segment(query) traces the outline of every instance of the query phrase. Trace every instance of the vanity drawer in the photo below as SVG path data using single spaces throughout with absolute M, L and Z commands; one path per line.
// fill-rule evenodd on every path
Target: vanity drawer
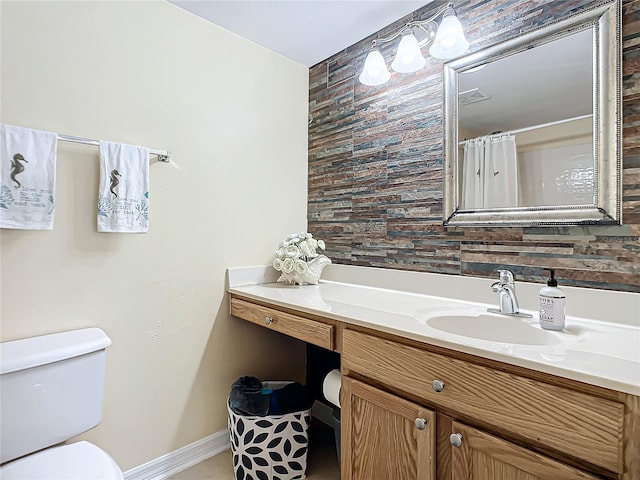
M 313 320 L 249 302 L 232 296 L 231 301 L 231 314 L 237 317 L 301 340 L 327 349 L 334 350 L 335 346 L 335 341 L 334 326 Z
M 420 398 L 429 403 L 472 418 L 505 431 L 511 432 L 536 444 L 562 452 L 615 472 L 621 470 L 624 409 L 623 404 L 501 371 L 350 330 L 344 330 L 342 335 L 342 367 Z M 445 386 L 437 393 L 432 383 L 439 380 Z

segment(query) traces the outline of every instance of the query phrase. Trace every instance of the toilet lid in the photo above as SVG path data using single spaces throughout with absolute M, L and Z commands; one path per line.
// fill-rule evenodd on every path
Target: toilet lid
M 123 480 L 123 474 L 113 459 L 105 452 L 89 442 L 80 441 L 70 444 L 50 448 L 10 462 L 0 467 L 0 479 L 5 480 L 41 480 L 45 479 L 66 480 Z

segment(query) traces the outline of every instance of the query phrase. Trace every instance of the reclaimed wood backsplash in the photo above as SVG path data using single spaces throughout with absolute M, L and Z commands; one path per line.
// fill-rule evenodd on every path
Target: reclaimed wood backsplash
M 623 1 L 623 226 L 452 228 L 442 226 L 443 166 L 444 145 L 443 140 L 442 63 L 427 57 L 427 67 L 414 74 L 393 74 L 390 82 L 379 87 L 368 87 L 360 84 L 357 78 L 374 35 L 310 68 L 308 183 L 308 230 L 327 243 L 327 255 L 336 263 L 472 276 L 497 277 L 495 271 L 499 266 L 511 269 L 519 280 L 543 282 L 543 267 L 555 267 L 561 284 L 614 290 L 640 292 L 640 0 Z M 454 5 L 473 51 L 510 39 L 598 2 L 579 0 L 550 1 L 534 0 L 461 0 Z M 438 0 L 376 33 L 384 37 L 410 20 L 426 18 L 444 3 Z M 381 47 L 386 60 L 392 58 L 395 44 Z

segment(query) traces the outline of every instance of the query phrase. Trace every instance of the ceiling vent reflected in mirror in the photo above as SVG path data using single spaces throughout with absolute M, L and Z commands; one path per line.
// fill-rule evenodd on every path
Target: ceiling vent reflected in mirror
M 475 88 L 460 93 L 458 101 L 461 106 L 467 105 L 475 103 L 484 101 L 490 99 L 491 97 L 479 88 Z

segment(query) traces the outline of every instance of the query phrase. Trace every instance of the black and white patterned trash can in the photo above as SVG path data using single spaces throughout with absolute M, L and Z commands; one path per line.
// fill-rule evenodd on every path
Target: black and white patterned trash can
M 227 402 L 229 417 L 228 422 L 231 440 L 235 480 L 293 480 L 306 478 L 306 471 L 308 444 L 308 430 L 310 423 L 310 409 L 281 415 L 253 416 L 240 415 L 232 411 Z M 273 386 L 275 382 L 269 382 L 269 386 Z

